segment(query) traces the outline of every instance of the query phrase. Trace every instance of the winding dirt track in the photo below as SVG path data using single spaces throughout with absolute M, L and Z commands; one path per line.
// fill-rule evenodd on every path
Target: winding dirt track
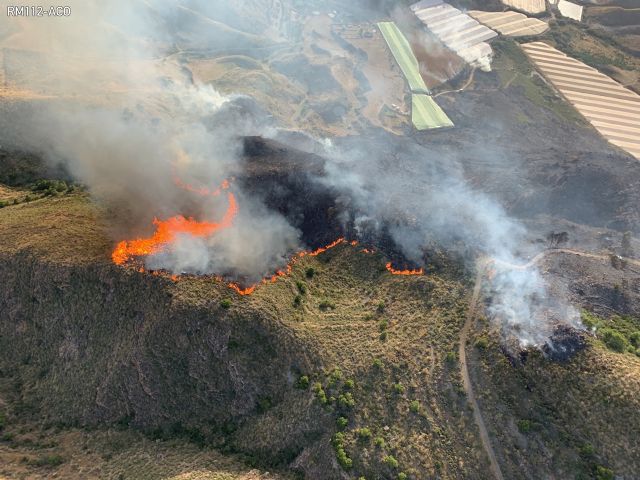
M 459 360 L 463 386 L 472 409 L 475 422 L 478 427 L 481 441 L 489 459 L 492 475 L 497 480 L 505 480 L 498 462 L 471 382 L 466 355 L 466 344 L 476 317 L 483 279 L 487 266 L 494 263 L 513 269 L 524 270 L 532 267 L 548 256 L 555 254 L 569 254 L 597 260 L 609 260 L 609 255 L 597 254 L 575 250 L 558 248 L 543 251 L 524 264 L 518 265 L 487 257 L 479 259 L 477 263 L 477 273 L 465 323 L 461 331 L 459 346 Z M 640 266 L 640 261 L 631 258 L 621 257 L 625 261 L 636 266 Z
M 475 318 L 482 284 L 482 278 L 489 260 L 482 259 L 478 262 L 475 283 L 465 323 L 461 332 L 459 346 L 459 360 L 464 389 L 466 393 L 468 400 L 472 407 L 474 419 L 479 429 L 480 437 L 481 441 L 490 461 L 490 468 L 494 478 L 497 480 L 504 480 L 503 476 L 494 451 L 490 441 L 489 435 L 480 410 L 470 378 L 466 357 L 466 343 Z

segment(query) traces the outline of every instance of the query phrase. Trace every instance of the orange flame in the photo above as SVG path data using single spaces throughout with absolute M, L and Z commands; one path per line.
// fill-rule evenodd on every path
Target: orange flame
M 198 237 L 210 236 L 217 231 L 231 226 L 238 209 L 234 195 L 229 191 L 228 196 L 229 206 L 220 223 L 206 222 L 201 222 L 179 215 L 163 221 L 154 218 L 153 224 L 157 227 L 152 237 L 121 241 L 116 247 L 112 254 L 112 261 L 120 266 L 135 256 L 145 256 L 159 252 L 169 244 L 174 242 L 178 234 L 189 234 Z
M 397 270 L 393 268 L 391 262 L 386 263 L 386 268 L 391 274 L 396 275 L 403 275 L 407 276 L 412 275 L 422 275 L 424 272 L 423 268 L 412 270 Z
M 244 296 L 252 294 L 260 284 L 275 283 L 279 277 L 283 277 L 291 273 L 294 265 L 298 260 L 300 258 L 307 256 L 316 256 L 345 242 L 345 238 L 341 237 L 330 244 L 312 251 L 303 251 L 299 252 L 293 257 L 287 265 L 284 270 L 279 270 L 272 276 L 264 278 L 260 282 L 245 288 L 242 288 L 238 283 L 228 283 L 228 286 L 241 295 Z

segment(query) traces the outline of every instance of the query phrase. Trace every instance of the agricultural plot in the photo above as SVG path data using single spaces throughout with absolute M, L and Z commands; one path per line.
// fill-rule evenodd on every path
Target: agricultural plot
M 535 14 L 542 13 L 546 11 L 545 0 L 502 0 L 502 3 L 509 7 L 525 12 Z
M 410 90 L 414 93 L 418 93 L 429 94 L 429 91 L 421 76 L 418 61 L 415 56 L 407 39 L 393 22 L 379 22 L 378 26 L 391 51 L 409 84 Z
M 640 160 L 640 95 L 625 88 L 607 76 L 577 60 L 542 42 L 532 42 L 521 46 L 541 72 L 580 113 L 607 139 L 613 144 L 625 150 Z
M 445 45 L 470 64 L 489 70 L 493 51 L 486 41 L 496 37 L 497 33 L 483 25 L 471 17 L 441 0 L 423 0 L 411 6 L 414 13 L 423 24 Z
M 418 131 L 445 127 L 452 127 L 453 123 L 429 95 L 429 91 L 420 73 L 418 61 L 415 56 L 407 39 L 393 22 L 380 22 L 378 26 L 384 37 L 392 53 L 400 67 L 408 82 L 412 93 L 412 122 Z
M 412 97 L 412 121 L 416 129 L 421 131 L 424 130 L 449 127 L 453 127 L 454 125 L 444 112 L 430 96 L 421 94 L 414 94 Z
M 558 5 L 558 9 L 563 16 L 570 18 L 577 21 L 581 21 L 583 13 L 583 6 L 570 2 L 566 0 L 559 0 Z
M 513 11 L 497 12 L 469 11 L 468 14 L 480 22 L 503 35 L 512 37 L 519 36 L 539 35 L 549 29 L 548 23 L 535 18 L 530 18 L 523 14 Z

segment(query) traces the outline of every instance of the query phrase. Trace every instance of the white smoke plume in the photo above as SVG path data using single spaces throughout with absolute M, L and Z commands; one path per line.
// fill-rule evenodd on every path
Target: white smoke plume
M 226 2 L 143 0 L 73 0 L 71 18 L 18 20 L 7 28 L 12 58 L 35 59 L 38 74 L 24 76 L 21 88 L 32 93 L 40 102 L 4 121 L 2 143 L 39 152 L 52 161 L 65 163 L 76 178 L 88 185 L 95 197 L 118 209 L 120 220 L 129 219 L 129 223 L 113 227 L 114 240 L 151 234 L 153 218 L 188 215 L 214 222 L 222 217 L 227 206 L 223 196 L 201 198 L 175 186 L 175 176 L 199 187 L 213 188 L 240 172 L 241 143 L 238 136 L 265 133 L 262 126 L 222 114 L 235 98 L 222 96 L 209 86 L 195 84 L 189 73 L 173 55 L 190 49 L 212 52 L 226 50 L 259 52 L 279 44 L 290 29 L 287 2 L 252 1 Z M 453 251 L 470 251 L 512 264 L 526 263 L 519 253 L 524 240 L 524 228 L 509 216 L 498 203 L 466 182 L 462 163 L 450 146 L 424 147 L 405 137 L 374 131 L 361 136 L 336 141 L 337 146 L 327 148 L 327 177 L 321 180 L 344 195 L 348 212 L 358 212 L 354 220 L 357 233 L 386 229 L 407 258 L 422 265 L 426 247 L 435 243 Z M 163 268 L 176 272 L 235 274 L 254 281 L 282 266 L 290 253 L 300 247 L 300 232 L 282 217 L 232 183 L 241 208 L 233 226 L 208 239 L 182 235 L 174 248 L 146 258 L 150 268 Z M 558 318 L 573 322 L 572 310 L 560 300 L 554 302 L 534 265 L 528 269 L 498 268 L 492 284 L 494 292 L 490 313 L 506 335 L 516 335 L 522 344 L 541 344 L 549 334 L 549 308 L 560 311 Z M 472 155 L 489 157 L 497 153 L 479 146 Z M 236 14 L 238 6 L 255 12 L 250 17 Z M 36 57 L 20 54 L 24 50 L 39 52 Z
M 385 229 L 407 258 L 418 264 L 429 264 L 429 246 L 438 245 L 451 252 L 457 252 L 473 260 L 483 258 L 491 260 L 490 290 L 491 304 L 487 313 L 506 339 L 517 339 L 521 346 L 542 346 L 548 341 L 555 325 L 564 324 L 579 327 L 579 315 L 567 302 L 563 291 L 551 292 L 536 265 L 528 262 L 522 253 L 526 246 L 525 229 L 519 222 L 509 216 L 501 205 L 486 194 L 469 186 L 465 179 L 461 160 L 456 152 L 441 148 L 430 149 L 383 134 L 379 139 L 368 139 L 368 143 L 346 142 L 340 147 L 328 147 L 327 156 L 332 159 L 328 167 L 329 179 L 324 181 L 341 190 L 352 202 L 351 206 L 358 214 L 355 220 L 356 226 L 370 231 Z M 494 150 L 479 145 L 472 155 L 483 158 L 497 154 Z
M 269 27 L 269 16 L 248 26 L 253 33 L 235 28 L 246 28 L 225 2 L 178 2 L 167 0 L 134 1 L 126 0 L 76 0 L 69 2 L 70 17 L 8 19 L 12 36 L 5 43 L 18 68 L 27 69 L 30 58 L 36 58 L 36 74 L 22 77 L 18 88 L 34 96 L 29 106 L 5 121 L 2 144 L 36 152 L 50 161 L 64 164 L 77 180 L 88 186 L 93 196 L 120 214 L 114 216 L 113 240 L 150 236 L 153 231 L 152 220 L 182 215 L 216 223 L 226 213 L 226 196 L 199 196 L 176 186 L 176 177 L 182 184 L 212 190 L 241 171 L 242 135 L 263 133 L 252 122 L 224 114 L 234 97 L 225 97 L 207 85 L 197 85 L 177 60 L 171 59 L 171 51 L 196 45 L 201 49 L 227 47 L 254 49 L 274 43 L 271 37 L 257 35 Z M 231 273 L 255 280 L 282 266 L 290 252 L 299 247 L 299 232 L 280 216 L 232 182 L 230 187 L 241 203 L 232 227 L 211 241 L 181 235 L 174 250 L 147 258 L 148 266 L 176 272 Z M 201 12 L 214 14 L 215 21 Z

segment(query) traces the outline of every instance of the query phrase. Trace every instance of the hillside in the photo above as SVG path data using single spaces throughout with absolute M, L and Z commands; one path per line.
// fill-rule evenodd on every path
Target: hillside
M 325 480 L 640 480 L 640 163 L 608 140 L 567 100 L 521 46 L 542 41 L 640 92 L 637 8 L 632 0 L 575 0 L 586 6 L 583 24 L 559 17 L 553 9 L 537 16 L 551 27 L 539 37 L 493 38 L 491 71 L 473 68 L 441 44 L 407 8 L 413 1 L 198 0 L 181 2 L 175 12 L 156 1 L 121 2 L 136 7 L 124 23 L 83 10 L 96 24 L 65 24 L 74 56 L 54 56 L 57 46 L 27 18 L 0 29 L 0 479 Z M 375 23 L 394 20 L 408 38 L 433 99 L 456 127 L 419 132 L 411 127 L 411 92 Z M 501 0 L 451 0 L 460 9 L 505 10 Z M 559 76 L 573 60 L 554 59 Z M 128 253 L 117 261 L 116 244 Z
M 423 276 L 393 276 L 385 269 L 383 253 L 364 253 L 361 246 L 343 245 L 295 264 L 291 275 L 259 287 L 254 294 L 243 298 L 213 278 L 186 276 L 175 282 L 166 276 L 121 269 L 110 264 L 105 212 L 96 208 L 85 194 L 71 191 L 0 209 L 2 294 L 0 304 L 8 316 L 2 324 L 0 363 L 3 433 L 0 455 L 8 459 L 4 474 L 12 478 L 22 472 L 44 477 L 55 472 L 68 478 L 140 478 L 142 470 L 151 478 L 261 478 L 242 465 L 252 464 L 262 472 L 293 469 L 309 478 L 374 478 L 407 474 L 409 478 L 483 478 L 488 465 L 466 397 L 456 353 L 470 295 L 471 273 L 460 276 L 451 260 L 440 259 L 438 268 Z M 538 478 L 556 471 L 592 473 L 598 465 L 626 475 L 635 470 L 637 459 L 629 449 L 638 427 L 629 421 L 638 405 L 637 356 L 610 352 L 599 341 L 589 341 L 586 349 L 567 363 L 556 363 L 532 351 L 523 364 L 510 364 L 495 334 L 482 323 L 472 333 L 468 349 L 471 375 L 501 468 L 508 478 Z M 144 462 L 150 454 L 164 458 L 150 470 Z M 522 451 L 526 451 L 526 469 L 522 469 Z M 554 451 L 553 464 L 548 462 L 548 451 Z

